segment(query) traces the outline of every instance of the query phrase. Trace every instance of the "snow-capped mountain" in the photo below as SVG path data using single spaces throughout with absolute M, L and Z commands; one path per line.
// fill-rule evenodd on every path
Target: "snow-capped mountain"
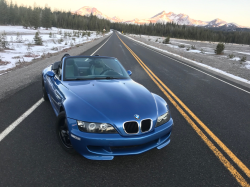
M 113 17 L 109 20 L 116 22 L 123 22 L 123 19 L 118 18 L 120 17 L 115 16 Z
M 209 22 L 208 23 L 206 26 L 207 27 L 219 27 L 229 23 L 225 22 L 227 21 L 222 20 L 217 18 L 218 19 L 215 19 Z
M 163 23 L 168 22 L 172 22 L 176 23 L 180 25 L 198 25 L 202 26 L 207 24 L 206 22 L 198 20 L 191 19 L 188 15 L 184 14 L 176 14 L 172 12 L 167 13 L 164 11 L 163 11 L 149 19 L 154 23 L 159 23 L 159 22 Z
M 173 22 L 180 25 L 201 26 L 203 26 L 207 28 L 218 28 L 222 27 L 234 29 L 235 28 L 247 28 L 233 23 L 227 23 L 226 21 L 219 19 L 218 18 L 211 21 L 203 21 L 190 18 L 188 15 L 180 13 L 181 14 L 176 14 L 172 12 L 168 12 L 163 11 L 150 18 L 146 19 L 137 19 L 137 18 L 132 20 L 124 21 L 116 16 L 112 17 L 110 17 L 104 14 L 94 7 L 85 6 L 72 13 L 84 16 L 88 16 L 92 14 L 91 13 L 101 19 L 106 19 L 111 21 L 112 22 L 121 22 L 129 24 L 143 24 L 156 23 L 160 23 Z
M 115 16 L 111 18 L 101 12 L 96 8 L 94 7 L 85 6 L 81 8 L 76 11 L 75 11 L 71 13 L 76 14 L 84 16 L 84 15 L 86 16 L 90 16 L 92 12 L 92 15 L 94 15 L 101 19 L 105 19 L 109 20 L 113 22 L 122 22 L 123 20 L 119 18 L 116 16 Z
M 92 15 L 94 15 L 101 19 L 109 19 L 109 17 L 105 15 L 94 7 L 85 6 L 81 8 L 74 12 L 72 13 L 76 14 L 84 16 L 84 15 L 86 16 L 90 16 L 92 12 Z
M 126 21 L 126 23 L 135 24 L 141 24 L 156 23 L 160 23 L 173 22 L 180 25 L 185 25 L 200 26 L 217 27 L 228 23 L 224 21 L 219 19 L 212 20 L 211 22 L 207 22 L 190 18 L 188 15 L 184 14 L 176 14 L 172 12 L 167 12 L 163 11 L 148 19 L 144 19 L 138 20 L 140 19 L 135 19 L 130 21 Z
M 173 22 L 180 25 L 200 26 L 203 26 L 207 28 L 218 28 L 223 26 L 230 28 L 246 28 L 246 27 L 238 25 L 234 23 L 227 23 L 226 21 L 219 19 L 218 18 L 211 21 L 203 21 L 190 18 L 188 15 L 184 14 L 176 14 L 172 12 L 167 12 L 163 11 L 148 19 L 136 19 L 124 22 L 130 24 L 143 24 L 156 23 L 160 23 Z

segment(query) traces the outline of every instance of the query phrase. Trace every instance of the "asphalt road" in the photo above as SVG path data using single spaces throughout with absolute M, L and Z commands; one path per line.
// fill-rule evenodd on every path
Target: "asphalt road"
M 170 145 L 160 150 L 154 149 L 140 155 L 115 157 L 113 161 L 94 161 L 88 160 L 79 155 L 73 156 L 66 153 L 60 146 L 56 137 L 54 125 L 56 118 L 50 103 L 44 102 L 0 142 L 0 186 L 133 186 L 240 186 L 244 183 L 239 183 L 229 170 L 207 145 L 166 96 L 149 76 L 116 35 L 114 33 L 106 44 L 95 53 L 104 56 L 112 56 L 118 58 L 125 68 L 133 72 L 132 79 L 143 85 L 152 92 L 158 94 L 168 102 L 175 125 L 172 132 Z M 123 36 L 119 35 L 122 40 L 167 87 L 203 122 L 246 167 L 250 169 L 250 94 L 173 60 L 146 48 Z M 41 78 L 39 74 L 28 86 L 0 101 L 0 133 L 5 129 L 42 97 L 41 86 Z M 234 162 L 230 156 L 208 134 L 205 130 L 199 127 L 201 130 L 249 185 L 250 180 L 245 171 L 239 167 L 239 162 Z M 100 47 L 104 41 L 82 54 L 90 55 Z M 250 90 L 234 83 L 226 81 L 247 91 Z M 195 121 L 196 126 L 200 125 Z

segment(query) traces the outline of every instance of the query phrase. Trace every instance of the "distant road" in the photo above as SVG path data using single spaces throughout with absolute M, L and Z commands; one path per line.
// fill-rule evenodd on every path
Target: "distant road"
M 159 53 L 144 47 L 122 35 L 116 33 L 81 55 L 89 55 L 93 53 L 103 56 L 112 56 L 117 58 L 127 70 L 132 70 L 132 79 L 143 85 L 152 92 L 158 94 L 168 102 L 174 122 L 174 126 L 170 144 L 161 150 L 154 149 L 140 155 L 115 157 L 113 161 L 90 161 L 79 155 L 73 156 L 66 153 L 59 145 L 55 132 L 55 122 L 56 118 L 52 108 L 48 102 L 43 102 L 11 132 L 0 142 L 0 186 L 127 186 L 231 186 L 248 186 L 250 182 L 250 94 L 250 89 L 224 79 L 215 75 L 216 79 Z M 34 79 L 31 84 L 14 94 L 0 101 L 0 133 L 37 102 L 42 97 L 41 86 L 41 77 Z M 227 84 L 218 79 L 231 83 Z

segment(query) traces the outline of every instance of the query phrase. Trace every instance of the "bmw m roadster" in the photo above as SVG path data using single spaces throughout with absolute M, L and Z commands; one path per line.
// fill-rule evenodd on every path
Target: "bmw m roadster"
M 64 55 L 60 61 L 53 64 L 44 69 L 42 73 L 42 90 L 44 100 L 49 100 L 57 117 L 56 130 L 59 141 L 63 149 L 70 153 L 78 152 L 83 156 L 89 159 L 96 160 L 112 160 L 114 156 L 139 154 L 154 148 L 161 149 L 170 143 L 170 136 L 173 124 L 168 105 L 164 99 L 148 90 L 143 86 L 137 83 L 130 78 L 132 71 L 126 71 L 117 58 L 100 56 L 74 56 Z

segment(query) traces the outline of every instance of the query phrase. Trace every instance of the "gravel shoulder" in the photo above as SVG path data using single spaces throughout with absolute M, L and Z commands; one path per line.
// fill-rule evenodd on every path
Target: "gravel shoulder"
M 216 47 L 217 43 L 213 43 L 196 41 L 185 40 L 179 39 L 170 39 L 171 44 L 163 44 L 162 41 L 166 38 L 156 36 L 134 35 L 130 35 L 126 35 L 129 37 L 136 40 L 159 49 L 167 51 L 167 55 L 185 62 L 191 65 L 207 71 L 224 78 L 237 83 L 246 87 L 250 88 L 250 84 L 248 84 L 230 77 L 226 76 L 214 71 L 201 66 L 196 64 L 204 64 L 231 74 L 250 81 L 250 69 L 247 68 L 250 63 L 250 46 L 246 45 L 230 44 L 225 44 L 225 50 L 223 55 L 215 55 L 214 50 Z M 240 62 L 238 57 L 234 60 L 230 59 L 227 57 L 229 54 L 233 54 L 237 57 L 246 56 L 247 60 L 246 62 Z M 192 45 L 196 45 L 196 50 L 191 51 L 187 51 L 186 47 L 190 47 Z M 183 44 L 186 48 L 180 48 L 177 46 Z M 203 49 L 203 53 L 201 53 L 200 49 Z M 191 61 L 198 62 L 193 64 Z M 185 60 L 185 58 L 190 60 L 192 61 Z M 180 57 L 175 56 L 179 55 Z
M 103 37 L 84 44 L 79 46 L 80 47 L 75 47 L 66 51 L 62 51 L 57 53 L 58 54 L 53 54 L 53 56 L 47 57 L 43 59 L 36 60 L 31 63 L 27 64 L 24 65 L 26 66 L 20 66 L 17 68 L 13 69 L 5 74 L 0 75 L 0 100 L 13 94 L 20 90 L 36 81 L 39 81 L 43 69 L 49 65 L 55 62 L 60 60 L 63 54 L 68 53 L 73 56 L 78 55 L 88 50 L 101 42 L 110 36 L 111 35 L 107 35 Z

